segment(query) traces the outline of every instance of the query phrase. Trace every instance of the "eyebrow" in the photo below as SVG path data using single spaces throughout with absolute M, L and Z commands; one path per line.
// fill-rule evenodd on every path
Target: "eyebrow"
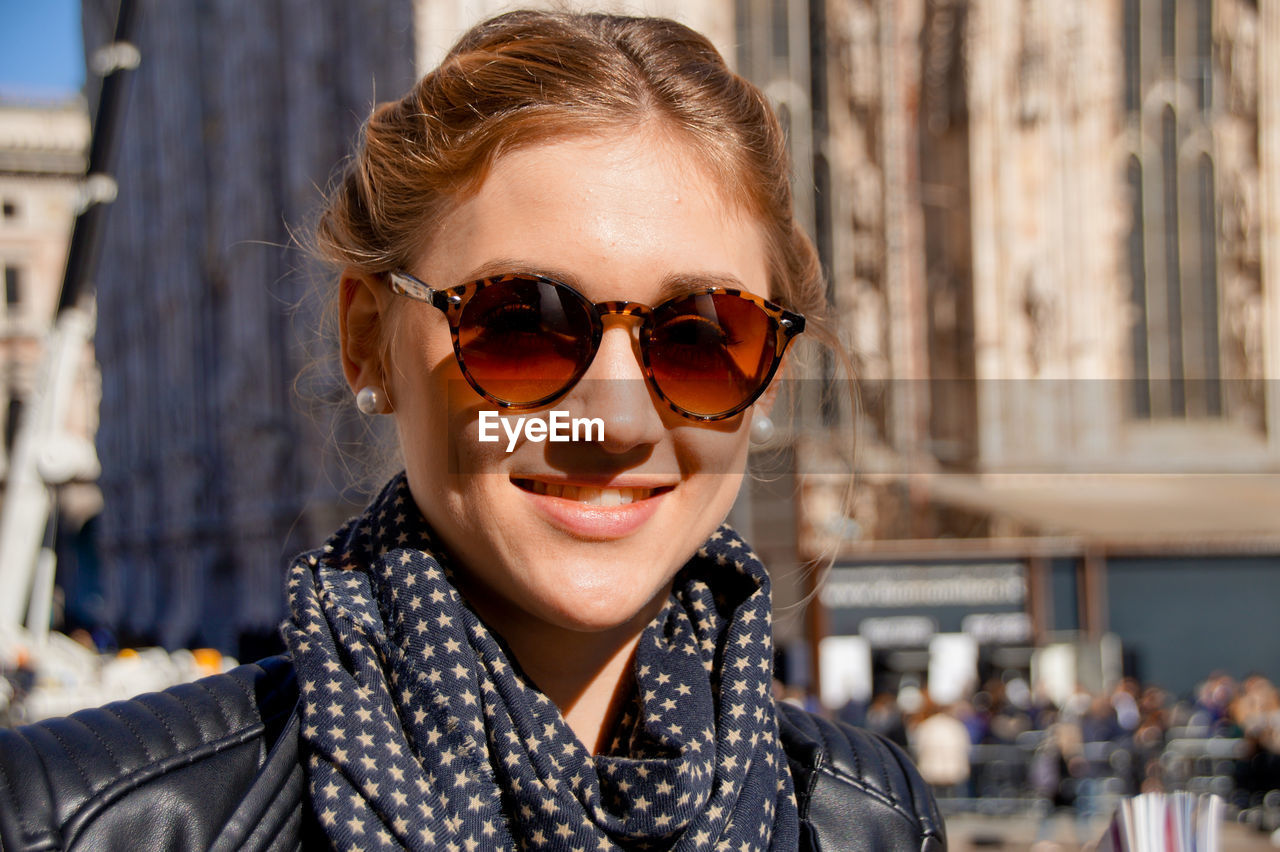
M 663 277 L 659 285 L 657 303 L 712 287 L 722 287 L 750 292 L 740 279 L 730 274 L 698 271 L 669 273 Z M 582 292 L 582 279 L 568 270 L 546 267 L 512 258 L 499 258 L 484 263 L 470 271 L 464 281 L 469 282 L 499 275 L 516 273 L 529 274 L 554 279 Z
M 665 276 L 659 287 L 659 302 L 712 287 L 718 287 L 741 290 L 745 292 L 749 292 L 744 283 L 734 275 L 706 272 L 696 273 L 673 273 Z

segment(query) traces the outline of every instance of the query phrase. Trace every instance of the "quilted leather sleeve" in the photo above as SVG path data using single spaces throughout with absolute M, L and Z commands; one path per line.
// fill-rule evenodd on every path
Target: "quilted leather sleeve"
M 822 718 L 781 702 L 778 715 L 780 734 L 796 786 L 802 828 L 801 849 L 816 852 L 883 852 L 887 850 L 919 850 L 923 852 L 943 852 L 946 848 L 944 824 L 931 791 L 903 751 L 889 741 L 867 731 Z
M 276 658 L 240 667 L 227 674 L 0 733 L 0 847 L 9 851 L 71 849 L 116 850 L 207 849 L 237 808 L 265 758 L 265 745 L 288 721 L 297 692 L 287 660 Z

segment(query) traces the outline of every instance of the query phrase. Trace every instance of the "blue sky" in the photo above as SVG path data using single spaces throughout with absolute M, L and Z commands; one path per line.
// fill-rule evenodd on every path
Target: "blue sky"
M 80 25 L 80 0 L 0 0 L 0 94 L 21 97 L 55 97 L 79 91 L 85 78 Z

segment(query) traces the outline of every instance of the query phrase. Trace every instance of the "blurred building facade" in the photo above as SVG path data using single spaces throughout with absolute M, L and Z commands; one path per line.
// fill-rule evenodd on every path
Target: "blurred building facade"
M 3 313 L 0 317 L 0 412 L 3 416 L 3 440 L 0 444 L 0 477 L 7 476 L 8 459 L 39 375 L 44 340 L 52 325 L 59 298 L 72 224 L 78 211 L 89 140 L 89 121 L 83 101 L 76 97 L 62 102 L 0 101 L 0 260 L 4 273 Z M 100 381 L 91 345 L 86 347 L 74 380 L 75 391 L 67 406 L 66 432 L 91 450 L 97 424 Z M 102 500 L 96 484 L 81 477 L 58 487 L 61 528 L 73 534 L 102 510 Z
M 1280 648 L 1257 601 L 1280 595 L 1280 549 L 1275 520 L 1280 504 L 1280 457 L 1275 356 L 1280 318 L 1275 264 L 1275 130 L 1265 94 L 1276 86 L 1277 9 L 1233 0 L 1097 0 L 1059 5 L 1035 0 L 874 2 L 826 1 L 830 136 L 825 141 L 834 173 L 832 272 L 837 306 L 859 363 L 864 399 L 853 524 L 832 523 L 822 472 L 810 465 L 802 549 L 813 555 L 836 549 L 847 586 L 815 632 L 857 633 L 867 617 L 893 653 L 908 647 L 921 671 L 929 634 L 1004 623 L 1003 662 L 1026 666 L 1032 646 L 1066 636 L 1119 635 L 1129 666 L 1185 689 L 1215 658 L 1223 668 L 1277 672 Z M 1019 590 L 1014 597 L 955 599 L 940 611 L 929 594 L 896 598 L 857 578 L 856 570 L 938 573 L 938 588 L 956 589 L 956 576 L 999 568 Z M 903 620 L 897 639 L 884 620 L 923 618 L 930 629 Z M 1022 622 L 1000 618 L 1010 607 L 1026 615 Z
M 1091 531 L 1106 535 L 1265 534 L 1273 527 L 1260 511 L 1206 518 L 1188 527 L 1184 505 L 1165 523 L 1088 507 L 1065 487 L 1045 506 L 1031 505 L 998 474 L 1219 473 L 1275 471 L 1280 463 L 1268 414 L 1277 393 L 1266 385 L 1275 304 L 1267 294 L 1265 256 L 1265 129 L 1259 114 L 1261 20 L 1253 4 L 1094 0 L 1066 5 L 1022 1 L 980 5 L 951 0 L 885 4 L 843 1 L 826 3 L 830 132 L 824 141 L 836 188 L 825 201 L 834 211 L 831 281 L 864 388 L 868 427 L 860 459 L 869 490 L 885 483 L 984 515 L 987 521 L 892 509 L 888 497 L 867 514 L 869 539 L 968 537 L 991 534 L 992 516 L 1009 516 L 995 531 Z M 934 477 L 934 473 L 973 474 L 982 478 Z M 1189 496 L 1174 488 L 1170 502 Z

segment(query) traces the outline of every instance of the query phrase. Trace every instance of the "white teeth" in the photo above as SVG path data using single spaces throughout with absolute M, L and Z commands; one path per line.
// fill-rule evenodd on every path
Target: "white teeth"
M 537 480 L 525 480 L 526 488 L 534 493 L 557 497 L 589 505 L 608 507 L 626 505 L 652 496 L 653 488 L 595 488 L 597 487 L 563 485 Z

